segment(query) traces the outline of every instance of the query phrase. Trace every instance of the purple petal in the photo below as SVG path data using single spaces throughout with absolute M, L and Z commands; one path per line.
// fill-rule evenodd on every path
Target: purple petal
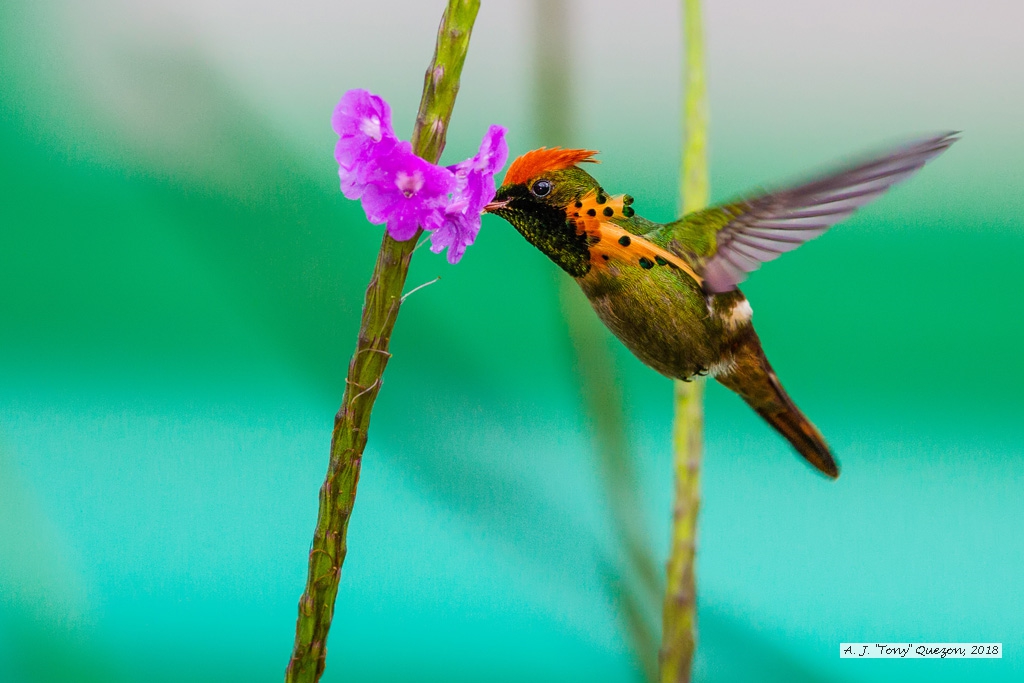
M 354 200 L 359 199 L 363 194 L 367 184 L 367 167 L 364 165 L 357 171 L 347 168 L 343 166 L 339 166 L 339 175 L 341 191 L 346 198 Z
M 447 247 L 447 260 L 452 264 L 456 264 L 462 257 L 467 247 L 473 243 L 480 229 L 480 213 L 475 213 L 471 215 L 456 213 L 446 215 L 443 224 L 436 230 L 430 234 L 432 252 L 439 253 Z
M 362 205 L 368 221 L 373 224 L 381 224 L 386 223 L 394 202 L 392 195 L 387 192 L 386 188 L 380 185 L 371 183 L 367 185 L 361 197 Z
M 447 168 L 455 174 L 455 186 L 446 209 L 443 223 L 431 236 L 431 250 L 438 254 L 447 246 L 449 262 L 453 264 L 458 262 L 469 245 L 473 243 L 479 232 L 483 207 L 492 200 L 496 192 L 494 176 L 504 165 L 508 156 L 508 148 L 505 139 L 506 129 L 493 124 L 489 129 L 480 146 L 478 153 L 471 158 Z
M 387 223 L 389 233 L 397 240 L 406 240 L 412 237 L 419 227 L 429 231 L 440 227 L 443 219 L 443 212 L 455 183 L 455 176 L 448 170 L 429 163 L 413 154 L 409 142 L 400 142 L 392 153 L 377 160 L 367 175 L 362 201 L 368 220 L 374 224 Z
M 435 198 L 422 201 L 404 200 L 393 206 L 387 220 L 387 229 L 393 238 L 400 241 L 408 240 L 414 236 L 418 228 L 426 230 L 434 230 L 441 227 L 444 204 L 440 199 Z
M 338 136 L 346 138 L 363 137 L 375 142 L 379 142 L 386 138 L 396 139 L 391 122 L 391 111 L 386 101 L 364 89 L 354 89 L 346 92 L 335 109 L 332 118 L 332 125 Z
M 477 156 L 473 158 L 478 159 L 478 169 L 494 175 L 503 167 L 507 160 L 508 154 L 508 148 L 505 138 L 507 131 L 503 126 L 491 125 L 484 137 Z
M 504 165 L 508 155 L 508 148 L 505 139 L 506 129 L 500 126 L 492 125 L 484 137 L 478 152 L 475 156 L 448 168 L 456 174 L 457 180 L 452 202 L 464 201 L 467 205 L 466 213 L 480 212 L 487 203 L 493 199 L 495 192 L 494 176 Z
M 391 237 L 399 241 L 404 241 L 408 240 L 414 236 L 419 226 L 418 217 L 415 211 L 408 210 L 408 207 L 400 206 L 395 209 L 389 216 L 387 222 L 387 230 Z
M 339 136 L 335 151 L 335 158 L 339 165 L 339 174 L 342 192 L 347 198 L 356 199 L 361 196 L 375 160 L 390 153 L 398 143 L 392 127 L 390 108 L 383 99 L 361 88 L 347 91 L 337 106 L 332 117 L 332 126 Z

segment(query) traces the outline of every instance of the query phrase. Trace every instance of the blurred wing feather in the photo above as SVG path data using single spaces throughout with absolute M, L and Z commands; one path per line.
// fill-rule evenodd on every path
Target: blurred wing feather
M 705 263 L 705 287 L 714 293 L 732 290 L 763 263 L 771 260 L 822 234 L 832 226 L 848 218 L 855 210 L 881 195 L 893 185 L 911 176 L 926 163 L 948 148 L 958 139 L 953 132 L 920 140 L 897 148 L 866 162 L 801 185 L 708 211 L 731 213 L 733 217 L 722 225 L 716 236 L 716 251 Z

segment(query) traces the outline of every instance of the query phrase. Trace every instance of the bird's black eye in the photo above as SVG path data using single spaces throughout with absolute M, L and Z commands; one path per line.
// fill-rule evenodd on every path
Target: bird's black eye
M 552 189 L 552 185 L 550 181 L 542 179 L 535 182 L 531 188 L 531 192 L 538 197 L 543 197 L 549 194 Z

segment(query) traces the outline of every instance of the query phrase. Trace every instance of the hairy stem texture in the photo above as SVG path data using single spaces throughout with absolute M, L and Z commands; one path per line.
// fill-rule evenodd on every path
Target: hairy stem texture
M 320 491 L 317 521 L 309 557 L 306 587 L 299 603 L 293 652 L 285 676 L 287 683 L 314 682 L 319 680 L 325 668 L 327 638 L 333 616 L 342 566 L 347 552 L 346 533 L 353 509 L 372 408 L 381 387 L 382 377 L 389 358 L 389 342 L 399 311 L 402 293 L 414 249 L 420 235 L 420 230 L 413 239 L 400 243 L 385 234 L 366 294 L 356 347 L 350 362 L 342 403 L 334 422 L 328 471 Z M 436 164 L 444 147 L 447 128 L 458 91 L 459 80 L 480 0 L 449 0 L 439 28 L 434 58 L 426 73 L 423 93 L 412 138 L 414 153 Z

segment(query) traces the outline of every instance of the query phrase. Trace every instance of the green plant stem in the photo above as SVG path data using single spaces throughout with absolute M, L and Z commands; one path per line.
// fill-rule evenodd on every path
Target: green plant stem
M 560 273 L 562 305 L 573 344 L 583 403 L 593 431 L 595 464 L 605 489 L 609 519 L 614 536 L 616 556 L 610 558 L 603 570 L 634 654 L 643 671 L 645 680 L 654 681 L 657 676 L 657 608 L 662 585 L 655 557 L 643 519 L 638 480 L 635 470 L 626 419 L 624 398 L 607 334 L 575 282 Z
M 353 507 L 372 410 L 390 354 L 388 347 L 402 300 L 402 292 L 413 252 L 422 230 L 412 239 L 400 243 L 385 234 L 366 294 L 356 347 L 351 359 L 341 406 L 335 418 L 328 471 L 320 491 L 317 521 L 308 561 L 308 574 L 305 590 L 299 602 L 294 649 L 285 676 L 288 683 L 319 681 L 325 667 L 327 638 L 333 616 L 341 570 L 347 551 L 346 534 Z M 480 0 L 449 0 L 439 28 L 434 58 L 426 73 L 423 93 L 412 138 L 414 152 L 426 160 L 436 164 L 444 147 L 447 128 L 458 91 L 459 80 Z
M 555 275 L 567 328 L 574 350 L 582 404 L 592 427 L 595 460 L 607 497 L 607 508 L 615 542 L 600 571 L 617 608 L 630 644 L 647 680 L 655 681 L 657 673 L 657 614 L 662 588 L 660 574 L 644 523 L 626 418 L 625 403 L 608 332 L 599 321 L 576 282 L 559 271 Z M 564 30 L 572 21 L 567 0 L 534 0 L 534 106 L 539 144 L 566 147 L 574 145 L 574 102 L 572 91 L 573 36 Z
M 692 382 L 675 382 L 674 468 L 675 486 L 670 555 L 667 570 L 667 585 L 663 609 L 663 637 L 660 658 L 662 683 L 681 683 L 690 681 L 696 641 L 696 596 L 695 557 L 697 524 L 700 502 L 700 474 L 703 446 L 703 379 Z M 710 199 L 707 163 L 707 105 L 702 27 L 699 0 L 684 0 L 685 75 L 684 136 L 681 175 L 682 213 L 686 214 L 704 208 Z

